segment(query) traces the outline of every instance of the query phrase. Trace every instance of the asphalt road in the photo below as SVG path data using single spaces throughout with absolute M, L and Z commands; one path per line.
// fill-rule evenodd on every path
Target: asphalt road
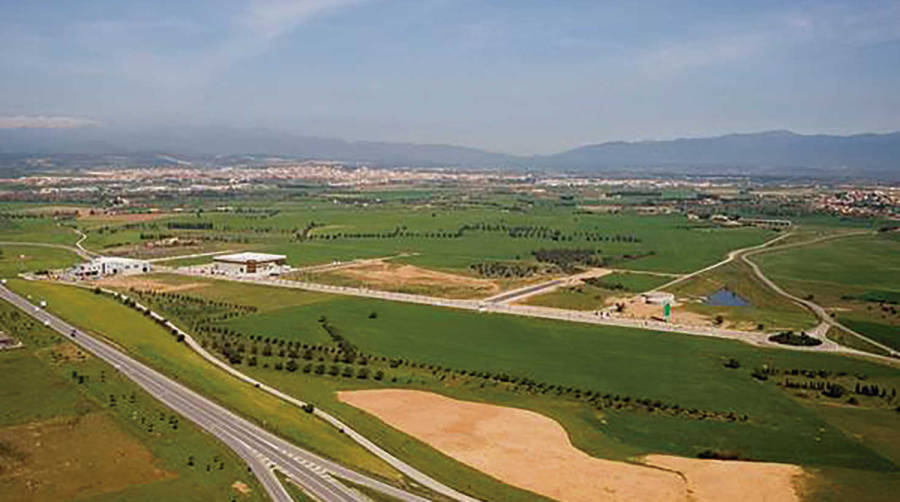
M 273 469 L 278 469 L 319 501 L 358 502 L 367 501 L 365 497 L 335 480 L 336 476 L 367 486 L 405 502 L 426 502 L 427 499 L 386 484 L 342 466 L 302 449 L 254 424 L 121 352 L 109 344 L 85 333 L 42 309 L 36 307 L 4 286 L 0 286 L 0 297 L 71 340 L 87 351 L 110 364 L 117 370 L 135 382 L 164 404 L 218 438 L 245 460 L 272 499 L 277 502 L 287 502 L 292 500 L 273 473 Z
M 828 236 L 810 241 L 806 241 L 765 249 L 760 249 L 740 254 L 741 259 L 750 266 L 754 274 L 759 279 L 775 292 L 813 312 L 819 319 L 822 324 L 815 330 L 821 333 L 821 339 L 825 342 L 829 341 L 825 336 L 829 327 L 836 327 L 886 351 L 894 357 L 900 356 L 900 352 L 890 347 L 861 334 L 847 327 L 836 320 L 822 307 L 811 300 L 800 298 L 789 293 L 775 283 L 765 275 L 757 264 L 748 258 L 753 255 L 816 243 L 822 241 L 861 235 L 871 234 L 873 232 L 856 232 L 834 236 Z

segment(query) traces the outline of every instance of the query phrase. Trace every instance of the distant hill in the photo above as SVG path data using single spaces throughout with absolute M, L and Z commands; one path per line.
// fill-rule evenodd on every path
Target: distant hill
M 277 156 L 394 166 L 405 166 L 548 170 L 587 174 L 702 174 L 831 177 L 864 177 L 900 180 L 900 132 L 884 134 L 863 134 L 847 136 L 798 134 L 788 131 L 778 131 L 662 141 L 614 142 L 583 146 L 553 155 L 523 157 L 458 146 L 360 141 L 302 136 L 260 129 L 214 128 L 164 128 L 133 130 L 104 127 L 75 129 L 0 129 L 0 154 L 27 154 L 132 155 L 138 152 L 163 152 L 171 154 L 212 156 L 240 155 Z
M 94 127 L 75 129 L 14 129 L 0 130 L 0 154 L 132 154 L 136 152 L 165 152 L 174 154 L 207 156 L 214 155 L 266 155 L 404 166 L 512 167 L 520 160 L 516 157 L 477 149 L 450 145 L 431 145 L 361 141 L 353 142 L 335 138 L 324 138 L 296 135 L 262 129 L 243 129 L 216 127 L 188 128 L 161 128 L 134 130 Z
M 585 146 L 557 154 L 539 158 L 537 162 L 547 167 L 593 173 L 638 168 L 648 168 L 654 171 L 695 172 L 718 172 L 764 174 L 791 174 L 784 169 L 798 169 L 795 174 L 821 172 L 839 176 L 865 174 L 898 176 L 900 172 L 900 132 L 885 134 L 864 134 L 848 136 L 820 135 L 802 135 L 787 131 L 772 131 L 750 134 L 733 134 L 709 138 L 679 139 L 667 141 L 617 142 Z

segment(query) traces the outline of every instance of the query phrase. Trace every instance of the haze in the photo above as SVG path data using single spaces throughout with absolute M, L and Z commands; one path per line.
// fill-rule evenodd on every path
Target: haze
M 900 2 L 644 2 L 634 5 L 621 2 L 320 0 L 316 1 L 152 2 L 0 2 L 0 128 L 207 126 L 262 127 L 299 134 L 369 140 L 458 144 L 517 154 L 549 153 L 584 144 L 612 140 L 654 139 L 776 129 L 840 134 L 900 130 Z

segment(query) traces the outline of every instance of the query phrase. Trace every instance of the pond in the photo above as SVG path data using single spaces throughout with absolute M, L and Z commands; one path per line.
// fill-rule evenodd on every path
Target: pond
M 740 307 L 745 306 L 751 306 L 750 302 L 727 288 L 722 288 L 709 296 L 704 302 L 704 304 L 714 306 L 736 306 Z

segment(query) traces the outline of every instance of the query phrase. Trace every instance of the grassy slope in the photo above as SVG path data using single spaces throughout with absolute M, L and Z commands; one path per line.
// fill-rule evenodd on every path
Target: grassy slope
M 227 448 L 182 418 L 176 431 L 156 419 L 160 412 L 168 418 L 173 414 L 137 386 L 118 374 L 107 364 L 90 357 L 83 361 L 53 358 L 53 353 L 70 344 L 57 335 L 37 325 L 30 328 L 18 322 L 11 328 L 8 315 L 15 309 L 0 301 L 5 330 L 14 329 L 26 345 L 23 349 L 0 353 L 0 373 L 6 382 L 15 374 L 16 385 L 4 385 L 0 395 L 0 425 L 6 425 L 100 413 L 110 417 L 116 426 L 151 451 L 158 468 L 177 473 L 176 478 L 136 485 L 113 493 L 99 494 L 84 493 L 82 499 L 94 501 L 117 500 L 150 501 L 164 499 L 194 500 L 201 501 L 230 498 L 236 494 L 230 486 L 237 479 L 251 487 L 251 493 L 235 500 L 248 501 L 265 500 L 264 493 L 253 477 L 247 475 L 243 462 Z M 138 423 L 139 417 L 150 417 L 157 427 L 154 433 L 148 433 L 144 425 Z M 72 370 L 88 377 L 87 382 L 79 385 L 71 378 Z M 204 466 L 215 458 L 223 463 L 207 472 Z M 116 407 L 109 407 L 109 394 L 121 396 Z M 186 465 L 187 456 L 193 456 L 198 464 L 192 467 Z M 96 430 L 96 441 L 104 441 L 104 431 Z M 18 483 L 13 479 L 0 482 L 0 487 L 5 482 Z M 133 393 L 135 397 L 133 403 L 127 397 Z
M 227 376 L 181 344 L 176 343 L 169 333 L 136 312 L 121 306 L 113 300 L 79 288 L 16 280 L 10 282 L 12 288 L 21 293 L 48 300 L 50 310 L 70 321 L 109 339 L 152 366 L 176 377 L 193 388 L 301 445 L 334 458 L 339 458 L 346 464 L 389 478 L 397 478 L 394 471 L 330 427 L 302 413 L 294 407 Z
M 690 423 L 662 418 L 630 416 L 626 419 L 613 419 L 602 432 L 623 443 L 635 445 L 645 451 L 671 451 L 690 455 L 702 445 L 747 448 L 755 458 L 805 462 L 841 463 L 857 454 L 866 457 L 871 454 L 837 433 L 828 445 L 807 443 L 824 423 L 813 413 L 787 400 L 775 389 L 756 384 L 748 377 L 749 368 L 767 364 L 781 367 L 822 368 L 864 372 L 894 381 L 899 377 L 895 370 L 834 356 L 757 349 L 737 343 L 640 331 L 473 313 L 354 298 L 324 297 L 296 291 L 281 291 L 280 295 L 315 296 L 317 301 L 297 301 L 301 304 L 281 311 L 302 334 L 316 329 L 318 316 L 327 315 L 351 341 L 367 352 L 466 369 L 504 371 L 554 383 L 653 398 L 709 409 L 732 409 L 755 417 L 748 426 Z M 601 432 L 596 422 L 575 416 L 582 411 L 551 412 L 585 429 L 584 438 Z M 234 295 L 249 299 L 263 296 L 269 288 L 242 285 Z M 215 288 L 198 289 L 228 300 L 232 284 L 219 283 Z M 737 357 L 747 370 L 732 372 L 722 369 L 722 362 L 728 357 Z M 311 389 L 299 385 L 294 391 L 307 396 Z M 371 311 L 379 312 L 378 319 L 367 319 Z
M 723 288 L 727 288 L 749 301 L 751 305 L 742 307 L 713 306 L 695 302 L 686 303 L 682 308 L 709 316 L 722 315 L 726 320 L 748 329 L 754 329 L 757 324 L 763 324 L 765 330 L 784 329 L 806 329 L 817 325 L 815 317 L 803 308 L 786 300 L 756 279 L 748 265 L 735 261 L 676 284 L 666 289 L 679 297 L 699 299 L 707 296 Z

